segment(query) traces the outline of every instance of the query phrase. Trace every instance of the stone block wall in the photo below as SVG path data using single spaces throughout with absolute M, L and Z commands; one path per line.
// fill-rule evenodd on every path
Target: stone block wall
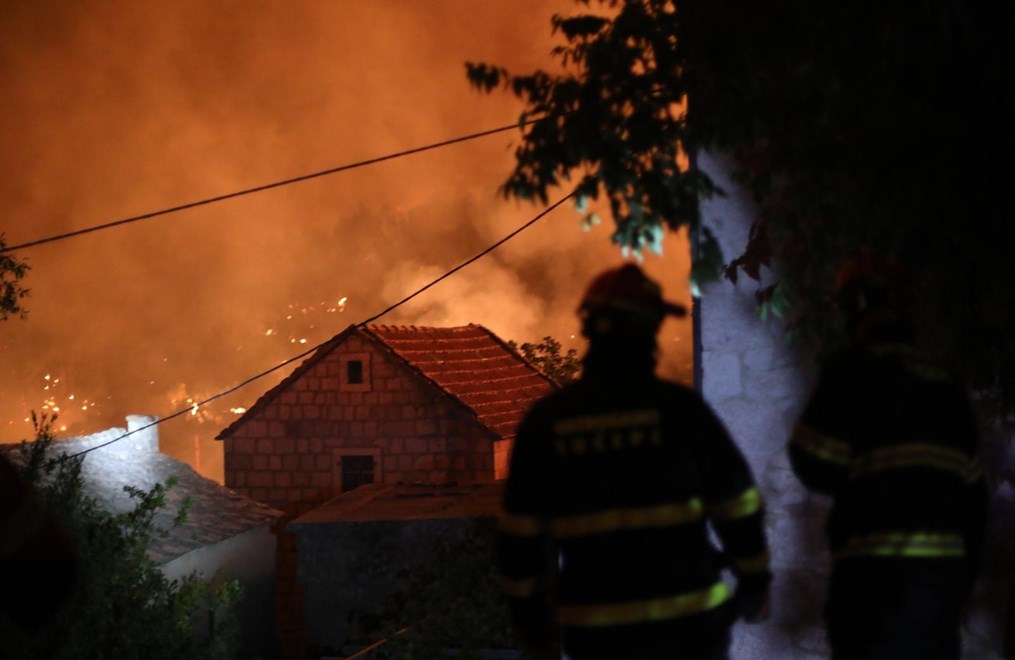
M 385 483 L 434 483 L 491 481 L 494 477 L 494 440 L 469 412 L 458 406 L 429 382 L 367 339 L 353 334 L 322 360 L 312 366 L 224 440 L 225 485 L 257 500 L 285 509 L 319 503 L 337 495 L 336 458 L 345 450 L 361 454 L 376 449 L 378 481 Z M 363 373 L 369 381 L 368 391 L 342 391 L 342 359 L 352 354 L 366 354 L 370 366 Z
M 756 314 L 754 291 L 772 282 L 774 275 L 766 271 L 760 283 L 741 274 L 736 285 L 724 279 L 705 286 L 696 306 L 698 338 L 699 388 L 707 402 L 716 411 L 749 462 L 767 505 L 767 528 L 774 572 L 772 619 L 762 626 L 736 626 L 732 656 L 745 659 L 781 658 L 787 660 L 811 660 L 829 657 L 821 615 L 824 604 L 828 565 L 823 530 L 828 500 L 808 493 L 792 474 L 785 446 L 805 400 L 813 370 L 811 358 L 798 353 L 786 340 L 782 324 L 776 318 L 763 323 Z M 717 238 L 727 262 L 743 252 L 756 211 L 747 195 L 738 190 L 727 175 L 729 161 L 703 154 L 698 162 L 728 194 L 704 205 L 703 220 Z

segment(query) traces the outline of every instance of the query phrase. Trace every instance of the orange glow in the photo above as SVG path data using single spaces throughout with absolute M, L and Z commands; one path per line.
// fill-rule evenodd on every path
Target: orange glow
M 16 243 L 508 124 L 518 118 L 521 106 L 507 94 L 480 95 L 468 87 L 464 61 L 487 61 L 522 72 L 551 67 L 550 16 L 582 10 L 571 0 L 527 0 L 524 4 L 446 0 L 329 3 L 297 0 L 290 3 L 22 3 L 0 13 L 0 101 L 7 129 L 0 132 L 0 204 L 5 211 L 0 231 Z M 27 412 L 65 404 L 60 420 L 75 434 L 123 425 L 125 414 L 191 412 L 159 427 L 163 451 L 192 462 L 198 432 L 203 473 L 221 479 L 221 446 L 212 437 L 289 371 L 284 369 L 218 402 L 195 409 L 196 402 L 303 351 L 384 308 L 487 246 L 541 211 L 539 205 L 503 200 L 497 189 L 510 170 L 517 134 L 507 133 L 26 251 L 31 264 L 27 318 L 3 323 L 0 356 L 7 370 L 0 388 L 0 418 L 14 421 L 0 441 L 19 441 L 32 433 Z M 604 221 L 581 232 L 581 216 L 565 206 L 501 248 L 379 321 L 423 325 L 483 324 L 507 340 L 536 341 L 548 334 L 582 350 L 574 309 L 588 279 L 622 258 L 608 238 L 613 227 L 606 208 L 594 209 Z M 646 257 L 646 268 L 677 302 L 687 303 L 687 240 L 668 235 L 663 258 Z M 662 339 L 665 374 L 690 374 L 690 341 L 670 342 L 673 335 L 690 336 L 690 320 L 667 322 Z

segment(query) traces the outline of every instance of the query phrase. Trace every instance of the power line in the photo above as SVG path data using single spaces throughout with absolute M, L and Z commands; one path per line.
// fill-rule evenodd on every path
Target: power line
M 487 248 L 452 269 L 401 300 L 357 325 L 361 327 L 374 321 L 419 295 L 428 289 L 489 253 L 529 227 L 576 194 L 572 192 L 545 209 L 532 219 Z
M 447 146 L 503 132 L 538 122 L 542 119 L 533 119 L 446 140 L 332 168 L 287 179 L 191 202 L 151 212 L 34 240 L 0 249 L 1 254 L 57 241 L 115 227 L 163 216 L 198 207 L 244 196 L 317 178 Z
M 255 375 L 228 389 L 150 423 L 120 435 L 110 440 L 68 456 L 67 458 L 77 458 L 93 451 L 113 444 L 127 437 L 191 412 L 216 400 L 226 396 L 278 370 L 319 350 L 334 340 L 332 337 Z M 363 321 L 356 324 L 357 327 L 362 327 L 382 317 L 491 252 L 534 224 L 574 196 L 576 192 L 571 192 L 558 200 L 531 219 L 499 240 L 387 308 Z

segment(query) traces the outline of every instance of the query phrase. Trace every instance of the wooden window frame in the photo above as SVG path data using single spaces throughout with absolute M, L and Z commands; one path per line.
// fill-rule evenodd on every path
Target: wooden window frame
M 332 450 L 332 482 L 333 490 L 337 496 L 342 494 L 342 474 L 341 461 L 344 456 L 372 456 L 374 460 L 374 484 L 382 483 L 383 474 L 382 467 L 382 452 L 380 448 L 342 448 Z

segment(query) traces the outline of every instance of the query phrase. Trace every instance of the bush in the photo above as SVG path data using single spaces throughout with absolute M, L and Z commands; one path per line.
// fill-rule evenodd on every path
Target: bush
M 57 455 L 52 428 L 53 417 L 36 419 L 36 442 L 23 442 L 13 458 L 17 469 L 43 509 L 53 515 L 73 547 L 77 562 L 73 586 L 66 603 L 53 612 L 42 628 L 29 635 L 10 620 L 0 618 L 0 655 L 27 660 L 77 660 L 108 658 L 158 660 L 198 659 L 207 660 L 231 658 L 234 637 L 227 609 L 239 596 L 239 584 L 232 580 L 216 588 L 193 574 L 181 580 L 169 580 L 146 554 L 153 540 L 169 534 L 154 523 L 155 515 L 165 506 L 165 495 L 174 483 L 159 484 L 147 491 L 125 486 L 133 507 L 124 513 L 109 513 L 85 489 L 81 474 L 81 458 Z M 206 630 L 210 610 L 223 613 L 211 631 Z M 30 572 L 46 565 L 37 562 L 23 568 Z M 183 521 L 185 509 L 176 516 L 176 525 Z M 39 574 L 40 583 L 53 577 Z

